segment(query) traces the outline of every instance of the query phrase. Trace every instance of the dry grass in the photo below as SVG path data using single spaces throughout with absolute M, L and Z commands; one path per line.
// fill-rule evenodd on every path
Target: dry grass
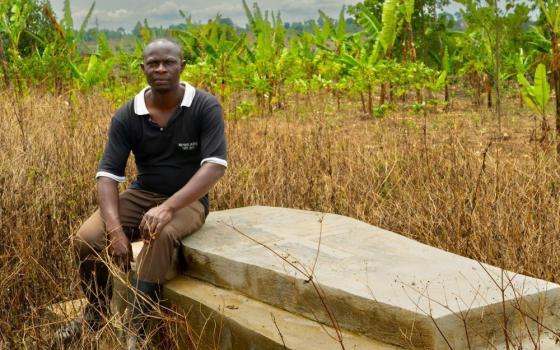
M 510 139 L 491 141 L 495 123 L 489 112 L 472 110 L 460 103 L 449 113 L 429 112 L 427 133 L 424 137 L 421 117 L 398 110 L 379 120 L 366 120 L 357 115 L 358 103 L 350 102 L 337 111 L 335 102 L 324 96 L 314 96 L 297 115 L 292 110 L 278 111 L 274 117 L 227 122 L 230 162 L 228 173 L 212 194 L 212 208 L 217 209 L 254 205 L 283 206 L 344 214 L 402 234 L 432 245 L 511 270 L 557 282 L 560 263 L 558 234 L 560 222 L 560 171 L 552 147 L 530 141 L 532 121 L 528 113 L 516 110 L 512 101 L 507 114 L 506 130 Z M 0 157 L 0 341 L 9 339 L 16 344 L 26 337 L 40 345 L 52 328 L 44 314 L 45 307 L 57 301 L 77 297 L 76 274 L 71 258 L 68 237 L 95 208 L 94 175 L 113 107 L 98 96 L 81 96 L 79 102 L 68 104 L 64 98 L 35 93 L 29 98 L 15 98 L 5 91 L 1 100 Z

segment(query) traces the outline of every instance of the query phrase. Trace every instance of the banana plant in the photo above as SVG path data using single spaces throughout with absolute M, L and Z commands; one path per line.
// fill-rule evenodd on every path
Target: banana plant
M 534 60 L 534 55 L 527 55 L 522 47 L 516 52 L 510 53 L 506 58 L 506 67 L 510 73 L 506 77 L 506 81 L 513 77 L 515 78 L 520 74 L 524 76 L 529 70 L 535 61 Z M 522 107 L 524 102 L 523 93 L 523 87 L 518 79 L 517 81 L 519 89 L 519 107 Z
M 458 75 L 466 78 L 468 82 L 474 90 L 474 105 L 479 107 L 482 103 L 482 95 L 485 91 L 487 95 L 487 104 L 489 108 L 492 106 L 492 86 L 493 76 L 492 63 L 493 58 L 491 45 L 487 37 L 477 27 L 467 32 L 456 35 L 456 40 L 460 61 L 461 68 L 458 71 Z
M 0 43 L 0 58 L 2 62 L 3 73 L 6 84 L 10 86 L 10 69 L 6 61 L 11 62 L 12 71 L 16 77 L 18 89 L 21 91 L 24 83 L 20 75 L 20 71 L 18 67 L 22 64 L 19 49 L 19 44 L 21 36 L 24 32 L 27 24 L 27 19 L 32 8 L 30 2 L 23 0 L 13 0 L 0 3 Z M 5 55 L 3 44 L 3 37 L 7 38 L 8 44 L 7 55 Z
M 91 88 L 107 79 L 113 68 L 114 64 L 114 60 L 110 58 L 103 60 L 98 59 L 98 55 L 90 55 L 86 66 L 82 69 L 69 59 L 68 60 L 69 65 L 71 66 L 74 73 L 74 78 L 78 89 L 85 90 Z
M 518 81 L 522 88 L 524 100 L 528 106 L 537 112 L 542 116 L 546 116 L 546 109 L 550 96 L 550 87 L 547 80 L 546 68 L 543 64 L 539 64 L 535 70 L 534 81 L 533 85 L 530 84 L 523 73 L 519 73 L 517 76 Z
M 254 72 L 250 77 L 250 84 L 256 96 L 258 105 L 262 113 L 263 109 L 267 107 L 270 114 L 273 110 L 273 100 L 279 93 L 283 82 L 287 80 L 288 72 L 285 68 L 290 68 L 287 65 L 277 62 L 279 58 L 287 59 L 285 46 L 286 32 L 282 21 L 279 14 L 271 13 L 271 20 L 269 20 L 267 11 L 263 14 L 255 2 L 252 12 L 243 0 L 243 4 L 247 17 L 249 27 L 254 37 L 252 40 L 245 48 L 248 66 Z
M 60 24 L 64 31 L 64 38 L 67 44 L 68 49 L 72 51 L 76 50 L 78 45 L 82 42 L 85 32 L 87 25 L 95 7 L 95 2 L 93 2 L 79 27 L 78 31 L 75 31 L 74 26 L 74 22 L 72 16 L 70 5 L 70 0 L 65 0 L 64 4 L 63 13 L 63 18 Z
M 233 64 L 237 63 L 237 59 L 243 52 L 245 48 L 246 36 L 244 35 L 238 36 L 231 27 L 221 24 L 219 15 L 214 20 L 205 25 L 195 29 L 177 30 L 173 32 L 174 36 L 178 38 L 186 47 L 196 50 L 199 58 L 199 62 L 204 62 L 209 66 L 215 69 L 214 79 L 210 80 L 218 86 L 212 86 L 212 91 L 216 90 L 220 96 L 221 100 L 225 102 L 226 98 L 226 88 L 232 77 Z
M 378 73 L 382 65 L 379 59 L 378 51 L 376 49 L 372 52 L 364 45 L 362 45 L 359 54 L 354 57 L 353 56 L 343 52 L 338 61 L 347 67 L 352 85 L 351 89 L 359 94 L 363 111 L 373 117 L 373 88 L 378 85 L 382 85 L 388 76 L 385 76 L 385 79 L 378 79 L 380 78 Z
M 403 62 L 406 62 L 407 55 L 411 62 L 415 63 L 417 59 L 416 54 L 416 50 L 414 40 L 414 36 L 412 22 L 412 18 L 414 10 L 414 0 L 401 0 L 399 11 L 402 15 L 403 23 L 403 48 L 405 48 L 403 55 Z M 421 89 L 416 89 L 416 103 L 421 104 L 423 98 Z
M 399 0 L 385 0 L 383 4 L 382 15 L 382 25 L 381 30 L 378 36 L 375 50 L 380 46 L 383 52 L 384 58 L 391 58 L 397 34 L 397 30 L 399 19 L 398 20 L 399 10 Z M 386 83 L 381 83 L 380 97 L 379 104 L 382 105 L 385 103 L 386 95 Z
M 449 53 L 449 47 L 446 45 L 443 50 L 443 54 L 442 57 L 436 54 L 432 51 L 428 51 L 429 54 L 437 65 L 439 70 L 443 73 L 446 73 L 442 79 L 444 91 L 444 102 L 449 105 L 450 101 L 449 84 L 450 79 L 452 74 L 454 74 L 453 66 L 453 62 Z M 457 54 L 456 50 L 452 52 L 454 56 Z
M 412 18 L 414 11 L 414 0 L 401 0 L 400 8 L 400 12 L 402 16 L 404 24 L 404 37 L 403 39 L 406 50 L 402 60 L 406 60 L 407 54 L 412 62 L 416 62 L 416 52 L 414 40 L 414 35 L 412 27 Z
M 550 35 L 551 41 L 551 68 L 552 82 L 555 93 L 555 111 L 557 144 L 556 147 L 558 160 L 560 160 L 560 52 L 558 47 L 559 43 L 560 25 L 560 0 L 537 0 L 538 3 L 545 21 L 544 26 Z
M 550 96 L 550 87 L 547 80 L 547 74 L 545 65 L 541 63 L 536 68 L 534 76 L 534 83 L 532 86 L 523 73 L 520 73 L 516 76 L 521 87 L 522 96 L 526 104 L 532 109 L 539 114 L 541 118 L 541 122 L 543 133 L 543 139 L 546 135 L 548 128 L 546 117 L 546 109 Z
M 385 57 L 391 57 L 393 49 L 397 34 L 397 30 L 399 9 L 399 0 L 385 0 L 383 5 L 382 18 L 382 27 L 378 37 L 379 42 L 383 50 Z

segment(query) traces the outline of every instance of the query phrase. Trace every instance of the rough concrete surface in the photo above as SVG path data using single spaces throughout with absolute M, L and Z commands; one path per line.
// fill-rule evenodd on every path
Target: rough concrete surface
M 508 338 L 527 338 L 527 329 L 536 332 L 534 323 L 530 318 L 538 315 L 544 323 L 558 328 L 558 314 L 560 286 L 544 281 L 512 273 L 425 245 L 402 236 L 347 217 L 292 209 L 265 207 L 248 207 L 211 213 L 202 229 L 183 240 L 184 250 L 189 263 L 188 274 L 213 284 L 238 291 L 252 298 L 330 325 L 336 322 L 343 328 L 384 342 L 417 349 L 465 349 L 469 347 L 485 348 L 504 341 L 503 324 L 507 324 Z M 519 308 L 530 317 L 522 317 Z
M 335 329 L 318 323 L 303 317 L 254 300 L 234 291 L 223 289 L 202 281 L 186 277 L 177 277 L 166 284 L 164 293 L 167 300 L 176 307 L 188 312 L 188 321 L 193 330 L 195 342 L 201 344 L 199 348 L 204 349 L 275 350 L 273 349 L 304 350 L 316 349 L 327 350 L 336 350 L 341 349 Z M 341 338 L 345 349 L 384 350 L 397 350 L 400 348 L 353 334 L 347 331 L 341 331 Z

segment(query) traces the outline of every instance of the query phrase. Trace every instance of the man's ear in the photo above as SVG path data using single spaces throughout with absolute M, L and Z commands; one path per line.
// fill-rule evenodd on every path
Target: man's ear
M 182 60 L 181 63 L 181 71 L 185 68 L 186 64 L 186 60 Z

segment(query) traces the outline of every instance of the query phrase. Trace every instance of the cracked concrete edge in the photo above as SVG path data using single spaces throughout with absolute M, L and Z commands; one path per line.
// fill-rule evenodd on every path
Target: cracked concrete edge
M 315 349 L 330 350 L 341 349 L 340 344 L 333 338 L 336 333 L 332 327 L 321 325 L 316 322 L 250 298 L 235 291 L 227 290 L 199 280 L 187 277 L 179 277 L 165 284 L 165 295 L 169 302 L 187 312 L 190 325 L 197 332 L 197 336 L 206 344 L 213 344 L 214 348 L 225 349 L 279 349 L 302 350 Z M 363 337 L 343 330 L 341 333 L 345 349 L 384 350 L 397 350 L 402 348 Z
M 551 290 L 522 296 L 508 300 L 469 310 L 467 314 L 460 315 L 456 314 L 449 315 L 432 320 L 439 325 L 441 332 L 438 341 L 441 347 L 449 348 L 448 341 L 452 348 L 483 348 L 506 347 L 506 342 L 517 348 L 524 343 L 530 343 L 531 338 L 541 338 L 545 334 L 549 334 L 551 330 L 557 332 L 555 325 L 560 324 L 560 291 L 557 287 Z M 487 327 L 490 322 L 498 326 L 499 331 L 496 331 L 496 327 Z M 507 330 L 507 340 L 504 330 Z M 465 331 L 465 323 L 468 327 Z M 533 308 L 536 304 L 537 309 Z M 504 310 L 506 315 L 504 319 Z
M 326 309 L 312 284 L 302 279 L 276 273 L 256 265 L 246 264 L 236 264 L 217 255 L 200 252 L 185 246 L 184 251 L 188 261 L 189 268 L 186 272 L 188 275 L 223 288 L 232 289 L 260 301 L 322 323 L 331 326 L 332 322 Z M 320 282 L 316 285 L 324 291 L 324 301 L 341 328 L 378 340 L 404 347 L 413 346 L 418 349 L 433 349 L 438 335 L 433 323 L 428 316 L 406 310 L 390 305 L 352 296 L 351 299 L 345 292 L 332 288 L 321 286 Z

